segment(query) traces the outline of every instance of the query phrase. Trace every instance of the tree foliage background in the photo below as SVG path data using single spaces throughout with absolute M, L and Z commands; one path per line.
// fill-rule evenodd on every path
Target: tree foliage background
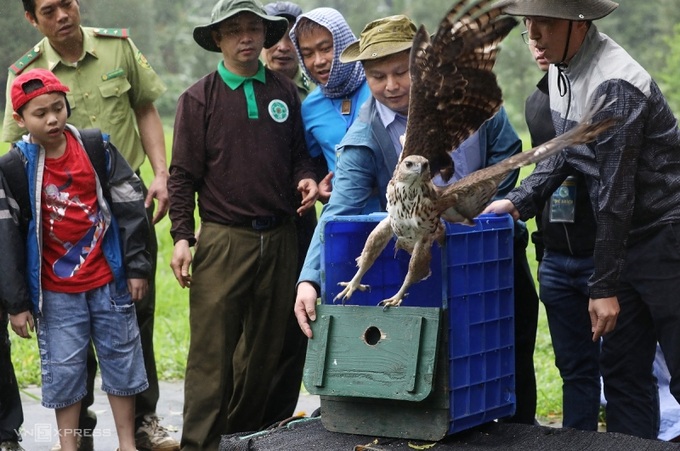
M 177 98 L 186 87 L 215 68 L 220 55 L 204 51 L 193 42 L 192 31 L 196 25 L 207 23 L 214 0 L 80 0 L 83 25 L 129 28 L 135 42 L 168 86 L 168 91 L 156 104 L 167 123 L 171 123 Z M 620 7 L 608 17 L 596 22 L 599 29 L 611 36 L 618 42 L 652 74 L 677 112 L 680 107 L 680 78 L 677 73 L 680 66 L 680 15 L 676 0 L 657 0 L 653 1 L 619 0 Z M 454 0 L 374 0 L 370 2 L 355 0 L 297 0 L 304 10 L 322 6 L 334 7 L 344 15 L 358 37 L 367 21 L 393 14 L 406 14 L 418 24 L 424 24 L 431 33 Z M 514 125 L 520 130 L 524 128 L 523 113 L 524 99 L 532 90 L 540 75 L 519 35 L 523 28 L 520 24 L 503 43 L 496 69 L 500 83 L 504 91 L 506 108 Z M 20 0 L 0 0 L 0 27 L 3 31 L 3 37 L 0 41 L 0 66 L 7 67 L 32 47 L 41 37 L 23 18 L 23 8 Z M 4 69 L 0 73 L 0 84 L 5 87 L 7 73 Z M 0 99 L 4 108 L 4 90 Z

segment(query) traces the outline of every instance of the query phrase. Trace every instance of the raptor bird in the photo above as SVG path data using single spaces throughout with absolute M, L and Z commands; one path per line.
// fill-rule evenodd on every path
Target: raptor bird
M 460 0 L 445 16 L 432 40 L 422 25 L 415 36 L 410 59 L 411 89 L 407 128 L 403 151 L 387 190 L 387 215 L 369 235 L 361 254 L 357 259 L 358 270 L 351 281 L 339 283 L 345 287 L 334 299 L 344 302 L 358 289 L 363 291 L 370 287 L 359 283 L 394 234 L 397 238 L 395 247 L 411 253 L 408 271 L 403 284 L 395 295 L 380 302 L 386 307 L 400 305 L 410 285 L 430 276 L 431 246 L 436 240 L 443 244 L 445 229 L 441 219 L 471 224 L 496 193 L 498 185 L 514 170 L 551 156 L 568 146 L 587 143 L 612 125 L 612 121 L 590 124 L 596 107 L 573 129 L 540 146 L 473 173 L 442 189 L 436 188 L 430 179 L 438 172 L 446 181 L 453 175 L 453 163 L 449 154 L 499 110 L 502 100 L 501 91 L 492 70 L 500 42 L 517 23 L 513 18 L 500 16 L 508 2 Z

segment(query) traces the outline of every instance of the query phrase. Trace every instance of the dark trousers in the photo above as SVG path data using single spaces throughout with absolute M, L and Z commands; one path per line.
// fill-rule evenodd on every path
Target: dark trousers
M 192 282 L 189 294 L 191 336 L 185 379 L 183 427 L 181 445 L 184 451 L 217 451 L 221 435 L 256 430 L 261 427 L 270 387 L 277 372 L 287 324 L 286 320 L 293 307 L 293 300 L 290 294 L 294 291 L 297 256 L 297 240 L 294 226 L 292 222 L 264 231 L 256 231 L 246 227 L 232 227 L 209 223 L 202 223 L 200 239 L 194 254 L 192 266 Z M 241 346 L 247 352 L 236 352 Z
M 588 311 L 589 299 L 588 281 L 594 270 L 593 257 L 576 257 L 546 249 L 540 268 L 540 297 L 545 307 L 555 358 L 555 363 L 562 379 L 563 407 L 563 426 L 584 430 L 596 431 L 598 427 L 601 388 L 599 367 L 600 343 L 592 341 L 591 322 Z
M 295 409 L 297 405 L 301 387 L 307 347 L 307 337 L 303 334 L 291 309 L 289 316 L 288 314 L 286 333 L 277 371 L 270 389 L 264 416 L 263 427 L 291 417 L 295 414 Z M 296 217 L 295 224 L 298 243 L 298 258 L 296 280 L 300 273 L 317 223 L 316 211 L 314 207 L 301 216 Z M 295 290 L 292 295 L 294 300 L 296 295 Z
M 514 282 L 515 336 L 516 410 L 515 414 L 503 421 L 533 425 L 535 421 L 536 405 L 536 379 L 533 359 L 536 337 L 538 318 L 538 297 L 533 279 L 526 256 L 526 249 L 528 242 L 528 234 L 525 228 L 515 225 L 514 252 Z
M 0 307 L 0 442 L 7 441 L 15 441 L 19 439 L 19 435 L 17 434 L 24 420 L 20 396 L 18 385 L 11 359 L 11 347 L 8 329 L 8 315 Z
M 146 372 L 149 385 L 148 389 L 135 396 L 135 428 L 139 427 L 145 415 L 155 414 L 160 393 L 154 351 L 153 341 L 155 302 L 155 278 L 157 263 L 158 246 L 156 233 L 151 221 L 153 216 L 154 205 L 146 210 L 150 226 L 147 248 L 152 264 L 152 276 L 149 280 L 148 292 L 144 298 L 135 303 L 136 312 Z M 96 357 L 92 343 L 90 343 L 87 365 L 88 370 L 87 381 L 87 394 L 81 404 L 79 427 L 83 429 L 93 429 L 96 424 L 96 418 L 88 409 L 94 402 L 94 388 L 97 366 Z M 143 193 L 145 197 L 147 193 L 146 187 L 143 183 Z
M 629 244 L 617 295 L 621 310 L 614 331 L 604 336 L 600 361 L 606 399 L 607 430 L 611 432 L 620 432 L 652 439 L 657 437 L 659 422 L 658 392 L 652 370 L 657 339 L 662 348 L 671 377 L 670 390 L 674 397 L 680 402 L 680 223 L 663 225 L 652 234 Z

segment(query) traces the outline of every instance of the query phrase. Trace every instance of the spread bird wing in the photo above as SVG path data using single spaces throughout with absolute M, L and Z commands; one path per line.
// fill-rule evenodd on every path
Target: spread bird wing
M 401 159 L 411 155 L 421 155 L 429 160 L 433 176 L 439 171 L 445 181 L 453 175 L 453 163 L 449 154 L 499 110 L 502 102 L 502 93 L 492 70 L 498 53 L 498 45 L 517 23 L 514 18 L 500 15 L 509 2 L 494 2 L 490 0 L 461 0 L 454 5 L 442 20 L 432 40 L 422 25 L 416 33 L 410 55 L 411 92 L 405 141 Z
M 496 194 L 498 186 L 508 175 L 512 171 L 527 165 L 533 164 L 552 156 L 569 146 L 584 144 L 594 140 L 597 136 L 619 121 L 613 117 L 591 124 L 592 115 L 596 112 L 592 110 L 577 126 L 566 132 L 541 145 L 506 159 L 494 165 L 474 172 L 441 190 L 439 196 L 436 209 L 442 214 L 442 218 L 450 222 L 472 223 L 473 218 L 479 215 Z

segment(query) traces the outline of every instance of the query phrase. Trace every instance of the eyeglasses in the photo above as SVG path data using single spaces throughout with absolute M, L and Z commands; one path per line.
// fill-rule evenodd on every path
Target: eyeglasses
M 531 39 L 529 38 L 528 34 L 528 30 L 524 30 L 526 31 L 521 32 L 521 36 L 524 43 L 528 45 Z

